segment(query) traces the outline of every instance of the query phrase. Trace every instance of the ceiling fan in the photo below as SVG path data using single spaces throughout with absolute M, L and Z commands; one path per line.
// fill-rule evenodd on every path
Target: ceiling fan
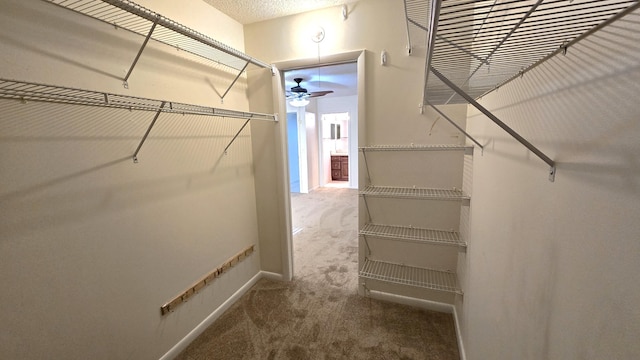
M 293 78 L 297 85 L 290 88 L 292 89 L 286 93 L 287 100 L 293 100 L 300 99 L 298 100 L 306 99 L 323 96 L 334 92 L 333 90 L 329 90 L 309 92 L 306 88 L 303 88 L 300 84 L 303 80 L 303 78 Z

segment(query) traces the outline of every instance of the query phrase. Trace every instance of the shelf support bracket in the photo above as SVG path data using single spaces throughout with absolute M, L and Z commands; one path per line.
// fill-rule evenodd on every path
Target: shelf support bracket
M 366 151 L 363 147 L 362 152 L 364 161 L 366 170 L 367 172 L 367 181 L 369 185 L 372 183 L 369 169 L 366 155 Z
M 479 147 L 483 150 L 483 146 L 474 138 L 458 125 L 444 113 L 434 105 L 426 101 L 426 105 L 430 106 L 432 108 L 439 114 L 444 118 L 467 137 L 471 140 Z
M 429 73 L 429 69 L 431 68 L 431 64 L 435 45 L 437 31 L 442 0 L 431 0 L 430 13 L 430 19 L 428 32 L 427 37 L 426 60 L 424 78 L 423 103 L 427 102 L 426 101 L 427 93 L 427 88 Z
M 138 146 L 133 155 L 133 162 L 138 164 L 138 160 L 137 155 L 147 138 L 151 130 L 155 124 L 166 103 L 167 102 L 163 101 L 156 113 L 151 123 L 145 133 L 141 141 Z
M 542 160 L 550 166 L 549 175 L 549 181 L 553 182 L 555 180 L 556 166 L 555 162 L 516 132 L 485 108 L 469 95 L 459 88 L 451 81 L 432 66 L 430 69 L 432 73 L 456 93 L 463 98 L 495 123 Z
M 250 119 L 247 119 L 244 123 L 243 125 L 235 135 L 229 143 L 225 148 L 223 152 L 225 156 L 226 154 L 227 156 L 227 151 L 228 149 L 233 143 L 246 126 L 249 123 Z
M 363 200 L 365 205 L 365 207 L 367 214 L 368 222 L 371 223 L 373 222 L 370 210 L 368 204 L 367 200 L 366 195 L 362 195 Z
M 405 16 L 406 20 L 407 43 L 407 55 L 410 56 L 412 55 L 412 46 L 410 33 L 409 24 L 409 16 L 407 8 L 407 0 L 403 0 Z
M 221 101 L 223 104 L 225 96 L 227 95 L 230 90 L 235 84 L 244 71 L 245 71 L 249 64 L 249 62 L 247 62 L 237 75 L 224 93 L 221 97 Z
M 152 25 L 147 35 L 136 56 L 125 77 L 123 80 L 123 86 L 128 89 L 128 78 L 129 78 L 139 59 L 154 31 L 159 19 L 159 16 L 156 16 L 155 20 Z

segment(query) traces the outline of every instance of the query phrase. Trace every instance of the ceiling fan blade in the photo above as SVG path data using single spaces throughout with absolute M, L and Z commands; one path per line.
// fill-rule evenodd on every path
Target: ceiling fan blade
M 317 97 L 324 96 L 328 94 L 335 92 L 331 90 L 327 90 L 329 91 L 317 91 L 309 93 L 309 97 Z

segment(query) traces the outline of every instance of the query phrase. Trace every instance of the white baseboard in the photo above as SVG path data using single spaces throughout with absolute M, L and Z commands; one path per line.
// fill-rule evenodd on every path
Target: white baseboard
M 460 360 L 466 360 L 466 354 L 463 341 L 459 320 L 456 308 L 453 305 L 453 313 L 455 326 L 458 345 L 460 357 Z
M 368 290 L 368 296 L 375 299 L 408 305 L 429 310 L 452 314 L 453 315 L 457 341 L 460 355 L 460 360 L 466 360 L 466 356 L 459 320 L 456 309 L 454 305 L 415 298 L 378 291 L 372 290 Z
M 164 355 L 158 360 L 172 360 L 177 356 L 192 342 L 201 334 L 230 307 L 238 300 L 254 285 L 262 278 L 283 282 L 284 278 L 282 274 L 264 271 L 260 271 L 239 289 L 235 293 L 216 309 Z M 413 306 L 429 310 L 453 314 L 460 356 L 460 360 L 466 360 L 466 356 L 457 311 L 453 305 L 421 299 L 392 294 L 373 290 L 368 292 L 370 298 Z
M 262 278 L 265 278 L 275 280 L 281 280 L 283 275 L 269 272 L 260 271 L 247 282 L 222 304 L 217 308 L 181 340 L 159 359 L 162 360 L 171 360 L 178 356 L 182 351 L 211 325 L 216 320 L 254 285 Z
M 264 271 L 262 271 L 260 272 L 261 278 L 265 278 L 270 280 L 279 281 L 284 281 L 284 278 L 282 274 Z

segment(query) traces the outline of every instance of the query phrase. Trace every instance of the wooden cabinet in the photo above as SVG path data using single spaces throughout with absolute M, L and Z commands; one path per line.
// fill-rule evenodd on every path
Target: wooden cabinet
M 340 155 L 331 155 L 331 176 L 332 180 L 337 181 L 348 181 L 349 179 L 348 177 L 349 173 L 348 169 L 349 167 L 348 156 Z

